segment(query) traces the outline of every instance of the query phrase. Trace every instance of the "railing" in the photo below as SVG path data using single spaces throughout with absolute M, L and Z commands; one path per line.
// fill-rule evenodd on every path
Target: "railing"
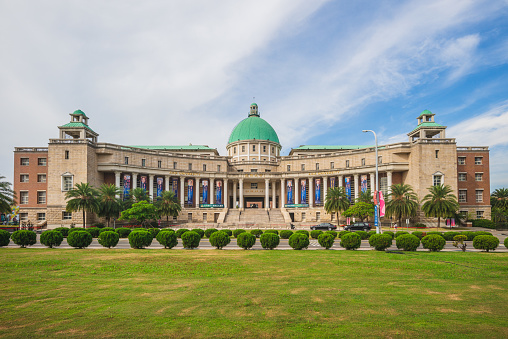
M 48 152 L 48 148 L 46 147 L 15 147 L 15 152 Z
M 49 142 L 51 144 L 87 144 L 93 146 L 97 146 L 97 144 L 90 140 L 86 139 L 50 139 Z
M 488 151 L 489 149 L 489 147 L 487 146 L 460 146 L 462 147 L 457 147 L 457 151 Z
M 225 160 L 229 158 L 225 156 L 221 156 L 202 154 L 185 154 L 179 153 L 175 150 L 158 150 L 139 148 L 129 146 L 125 146 L 107 143 L 97 143 L 96 146 L 100 149 L 108 149 L 124 151 L 128 151 L 141 152 L 147 154 L 170 156 L 185 158 L 204 159 L 217 160 Z M 213 151 L 211 150 L 203 150 L 206 151 Z
M 449 143 L 455 143 L 455 138 L 421 138 L 414 140 L 413 143 Z

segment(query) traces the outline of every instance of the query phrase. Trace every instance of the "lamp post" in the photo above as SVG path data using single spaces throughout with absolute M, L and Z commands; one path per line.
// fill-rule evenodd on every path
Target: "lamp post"
M 376 187 L 375 194 L 376 206 L 375 219 L 377 222 L 376 231 L 377 235 L 381 233 L 380 229 L 381 229 L 380 225 L 379 212 L 379 181 L 378 160 L 378 144 L 377 137 L 376 133 L 372 130 L 363 130 L 361 131 L 365 133 L 367 132 L 371 132 L 374 134 L 375 140 L 375 154 L 376 182 Z

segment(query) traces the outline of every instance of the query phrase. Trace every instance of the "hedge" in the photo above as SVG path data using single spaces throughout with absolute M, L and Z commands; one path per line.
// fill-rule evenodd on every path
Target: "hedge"
M 393 240 L 395 236 L 394 232 L 390 231 L 384 231 L 383 234 L 387 234 L 391 236 L 392 238 Z
M 331 234 L 334 238 L 335 239 L 337 238 L 339 233 L 336 231 L 326 231 L 323 233 L 327 234 Z
M 499 243 L 499 239 L 497 237 L 490 235 L 477 235 L 473 240 L 473 247 L 476 249 L 482 249 L 489 253 L 490 250 L 494 250 L 498 247 Z
M 280 239 L 278 235 L 271 233 L 265 233 L 260 236 L 260 241 L 261 245 L 264 249 L 268 249 L 272 250 L 278 246 L 280 242 Z
M 429 231 L 431 232 L 426 232 L 426 235 L 438 235 L 444 238 L 443 235 L 443 233 L 442 232 L 434 231 Z
M 398 236 L 399 236 L 407 234 L 409 234 L 409 232 L 405 231 L 396 231 L 394 235 L 395 240 Z
M 153 237 L 151 233 L 145 229 L 136 229 L 131 232 L 128 236 L 129 243 L 131 247 L 131 248 L 140 249 L 150 246 L 153 240 Z
M 123 227 L 115 230 L 118 234 L 120 238 L 127 238 L 128 236 L 132 231 L 132 230 L 128 228 Z
M 356 231 L 355 233 L 359 235 L 363 241 L 364 240 L 365 240 L 369 238 L 369 236 L 368 232 L 364 231 Z
M 427 234 L 421 231 L 414 231 L 410 234 L 417 236 L 420 240 L 425 236 L 427 235 Z
M 181 238 L 184 233 L 190 231 L 187 229 L 178 229 L 176 232 L 176 236 L 179 238 Z M 206 230 L 205 232 L 205 237 L 206 235 Z M 207 237 L 209 237 L 208 235 Z
M 305 234 L 308 238 L 309 236 L 309 231 L 305 230 L 298 230 L 293 233 L 300 233 Z
M 460 234 L 460 232 L 451 231 L 449 232 L 444 232 L 442 236 L 446 241 L 453 241 L 453 239 L 455 236 Z
M 245 230 L 241 229 L 236 229 L 233 231 L 233 235 L 236 239 L 237 238 L 239 234 L 247 232 Z
M 295 250 L 300 250 L 308 248 L 309 244 L 309 237 L 302 233 L 294 233 L 289 239 L 289 245 Z
M 338 238 L 342 238 L 343 235 L 348 234 L 351 232 L 349 231 L 344 230 L 339 232 L 338 233 Z
M 393 239 L 391 235 L 383 233 L 384 234 L 376 234 L 372 235 L 369 239 L 369 245 L 375 248 L 375 250 L 379 251 L 383 251 L 392 246 Z
M 328 250 L 330 248 L 334 245 L 335 237 L 336 236 L 330 233 L 326 232 L 321 234 L 318 236 L 318 243 L 323 247 Z
M 371 238 L 369 237 L 375 234 L 377 234 L 376 231 L 377 230 L 370 230 L 372 231 L 368 231 L 368 237 Z
M 272 233 L 278 235 L 279 235 L 279 232 L 276 230 L 267 230 L 263 233 Z
M 473 240 L 475 236 L 475 232 L 473 231 L 464 231 L 459 234 L 464 235 L 466 236 L 468 241 L 472 241 Z
M 423 248 L 428 249 L 433 252 L 435 252 L 439 251 L 443 249 L 446 243 L 446 239 L 441 236 L 433 234 L 425 236 L 421 240 L 421 242 L 423 246 Z
M 167 249 L 170 249 L 176 246 L 178 242 L 177 239 L 176 233 L 172 230 L 163 230 L 157 234 L 156 239 L 157 241 Z
M 4 230 L 0 230 L 0 247 L 7 246 L 10 242 L 10 238 L 11 234 L 8 231 Z
M 199 234 L 201 238 L 203 238 L 205 234 L 205 231 L 201 229 L 192 229 L 191 231 L 195 232 Z
M 280 238 L 285 239 L 289 239 L 291 235 L 293 235 L 294 232 L 290 230 L 281 230 L 280 234 Z
M 361 236 L 357 234 L 355 233 L 357 232 L 349 232 L 348 234 L 344 234 L 341 238 L 340 246 L 346 248 L 346 250 L 354 250 L 360 247 L 361 243 Z
M 320 235 L 324 232 L 320 230 L 314 230 L 310 232 L 310 234 L 311 238 L 316 239 L 318 239 L 319 235 Z
M 67 238 L 67 241 L 69 245 L 76 248 L 81 249 L 88 247 L 92 242 L 92 235 L 88 232 L 82 229 L 78 231 L 69 232 L 69 234 Z
M 151 233 L 153 239 L 154 238 L 155 238 L 160 231 L 160 229 L 158 228 L 152 228 L 154 227 L 146 229 Z
M 103 247 L 112 248 L 110 247 L 115 247 L 118 243 L 120 238 L 118 233 L 114 231 L 103 231 L 105 232 L 100 232 L 98 239 L 99 245 L 100 243 Z M 106 229 L 108 228 L 103 228 Z
M 220 230 L 225 233 L 230 237 L 232 236 L 232 230 L 228 229 L 222 229 L 224 230 Z
M 508 247 L 508 237 L 507 238 L 506 237 L 504 241 L 504 245 L 507 249 Z
M 259 229 L 256 229 L 252 230 L 249 232 L 257 238 L 259 238 L 262 233 L 263 235 L 263 231 Z M 282 233 L 284 231 L 281 231 L 281 235 Z
M 97 238 L 101 229 L 96 227 L 92 227 L 84 229 L 86 231 L 94 238 Z
M 218 231 L 217 229 L 213 228 L 208 228 L 210 229 L 206 229 L 204 235 L 205 233 L 205 237 L 207 238 L 210 238 L 211 234 Z
M 475 227 L 479 227 L 492 229 L 496 229 L 496 224 L 492 220 L 484 219 L 474 219 L 476 220 L 472 220 L 472 226 Z
M 420 239 L 414 235 L 410 234 L 403 234 L 396 238 L 396 245 L 398 249 L 401 249 L 405 251 L 416 251 L 416 250 L 420 244 Z
M 249 233 L 245 232 L 238 235 L 237 241 L 237 245 L 242 248 L 246 250 L 249 249 L 253 247 L 256 241 L 256 236 L 251 233 Z
M 59 231 L 63 236 L 65 238 L 67 237 L 70 229 L 66 227 L 60 227 L 53 229 Z
M 26 230 L 19 230 L 12 233 L 11 238 L 15 244 L 20 246 L 22 248 L 33 245 L 36 243 L 36 234 L 34 231 Z
M 63 236 L 61 232 L 56 230 L 49 230 L 42 233 L 40 239 L 41 244 L 42 244 L 50 248 L 52 248 L 55 246 L 60 246 L 63 240 Z
M 427 228 L 427 225 L 426 225 L 422 223 L 418 223 L 414 225 L 414 227 L 419 228 Z
M 215 232 L 209 237 L 210 244 L 220 250 L 221 249 L 229 244 L 231 240 L 229 236 L 225 232 L 221 231 L 217 231 L 219 232 Z
M 188 249 L 193 249 L 199 247 L 199 245 L 201 238 L 198 233 L 192 231 L 188 231 L 188 232 L 183 233 L 181 238 L 183 246 Z M 215 233 L 214 231 L 212 234 Z
M 103 227 L 105 228 L 100 228 L 99 230 L 99 234 L 103 232 L 110 231 L 116 232 L 115 231 L 115 229 L 111 227 Z

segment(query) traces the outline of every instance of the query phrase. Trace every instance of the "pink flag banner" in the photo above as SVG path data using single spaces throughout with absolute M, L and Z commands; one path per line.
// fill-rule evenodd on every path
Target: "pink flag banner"
M 385 213 L 385 202 L 382 191 L 379 191 L 379 195 L 380 211 L 380 217 L 384 217 Z

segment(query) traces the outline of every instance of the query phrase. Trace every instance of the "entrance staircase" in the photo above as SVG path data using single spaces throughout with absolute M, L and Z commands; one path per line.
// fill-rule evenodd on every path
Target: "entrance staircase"
M 229 209 L 225 218 L 223 226 L 228 227 L 258 228 L 287 228 L 290 226 L 285 221 L 284 217 L 279 209 L 268 210 L 263 209 L 248 208 L 243 210 L 235 209 Z

